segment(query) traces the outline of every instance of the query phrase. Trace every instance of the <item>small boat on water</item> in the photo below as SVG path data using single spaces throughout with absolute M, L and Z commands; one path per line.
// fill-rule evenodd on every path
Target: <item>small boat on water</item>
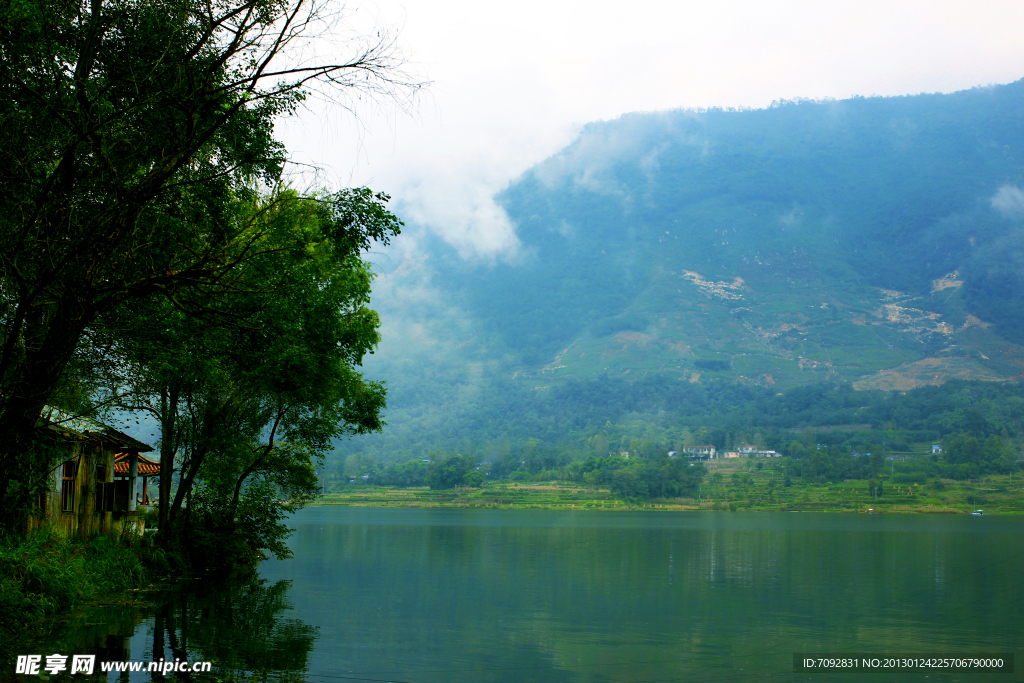
M 983 510 L 979 509 L 975 511 L 970 513 L 971 515 L 978 516 L 982 516 L 983 514 Z

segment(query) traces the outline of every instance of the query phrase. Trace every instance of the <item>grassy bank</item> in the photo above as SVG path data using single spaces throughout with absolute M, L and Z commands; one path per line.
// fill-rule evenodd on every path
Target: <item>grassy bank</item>
M 748 510 L 858 512 L 935 513 L 965 514 L 981 508 L 988 514 L 1024 513 L 1024 476 L 993 475 L 972 481 L 935 480 L 918 484 L 892 483 L 884 477 L 874 482 L 864 481 L 823 482 L 787 479 L 781 471 L 768 466 L 758 469 L 749 461 L 710 463 L 708 477 L 695 498 L 627 500 L 617 497 L 607 488 L 564 482 L 512 483 L 488 483 L 479 488 L 433 491 L 426 488 L 403 488 L 354 485 L 322 497 L 315 504 L 326 506 L 488 508 L 511 509 L 628 510 Z
M 69 539 L 52 530 L 45 528 L 25 538 L 13 537 L 0 538 L 0 627 L 10 630 L 23 627 L 47 616 L 69 611 L 79 605 L 110 596 L 148 584 L 143 558 L 149 550 L 147 540 L 129 536 L 112 539 L 102 535 L 89 540 Z
M 824 481 L 787 477 L 784 463 L 740 460 L 711 463 L 708 478 L 701 488 L 701 495 L 731 509 L 753 509 L 845 511 L 966 513 L 981 509 L 988 513 L 1024 513 L 1024 475 L 987 475 L 978 479 L 961 481 L 935 479 L 913 482 L 899 481 L 900 473 L 896 471 L 896 480 L 885 474 L 873 480 Z
M 617 498 L 606 488 L 593 488 L 560 482 L 534 483 L 486 484 L 479 488 L 461 488 L 433 491 L 424 487 L 403 488 L 368 486 L 352 486 L 341 492 L 328 494 L 318 499 L 315 505 L 331 506 L 382 507 L 420 507 L 530 509 L 602 509 L 617 510 L 661 508 L 666 509 L 699 509 L 700 505 L 694 499 L 682 499 L 651 501 L 627 501 Z
M 151 553 L 146 540 L 131 537 L 111 538 L 99 536 L 89 540 L 69 539 L 52 530 L 45 528 L 25 538 L 7 536 L 0 538 L 0 669 L 9 672 L 14 671 L 14 658 L 18 654 L 46 651 L 70 652 L 83 635 L 95 632 L 96 611 L 107 613 L 104 605 L 128 603 L 137 600 L 138 593 L 133 591 L 151 583 L 143 560 Z

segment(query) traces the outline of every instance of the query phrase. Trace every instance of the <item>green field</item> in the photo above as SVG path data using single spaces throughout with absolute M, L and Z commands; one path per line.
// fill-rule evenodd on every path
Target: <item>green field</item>
M 972 481 L 933 480 L 922 484 L 890 484 L 887 478 L 880 478 L 882 493 L 876 497 L 869 490 L 869 481 L 855 480 L 839 482 L 811 483 L 793 479 L 787 487 L 784 475 L 767 465 L 759 471 L 750 460 L 742 459 L 737 461 L 711 462 L 709 476 L 695 498 L 628 500 L 617 497 L 608 489 L 567 482 L 489 483 L 480 488 L 463 488 L 433 491 L 426 488 L 402 488 L 352 485 L 343 491 L 325 494 L 314 504 L 365 507 L 415 507 L 608 510 L 734 510 L 929 513 L 965 514 L 982 508 L 986 514 L 1024 513 L 1024 476 L 993 475 Z

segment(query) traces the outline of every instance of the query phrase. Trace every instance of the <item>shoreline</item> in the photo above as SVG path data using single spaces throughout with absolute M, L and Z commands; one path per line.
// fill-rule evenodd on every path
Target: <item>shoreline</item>
M 367 485 L 353 485 L 347 490 L 330 492 L 310 503 L 307 507 L 358 507 L 575 510 L 605 512 L 631 511 L 692 512 L 706 511 L 797 512 L 821 512 L 859 514 L 970 514 L 981 508 L 984 515 L 1011 515 L 1024 513 L 1024 492 L 994 488 L 977 489 L 977 485 L 943 485 L 942 491 L 898 492 L 873 501 L 858 485 L 815 485 L 799 484 L 767 491 L 712 491 L 709 497 L 698 500 L 694 498 L 627 500 L 615 497 L 606 487 L 592 487 L 564 482 L 537 482 L 533 483 L 491 484 L 478 488 L 433 491 L 425 487 L 398 488 Z

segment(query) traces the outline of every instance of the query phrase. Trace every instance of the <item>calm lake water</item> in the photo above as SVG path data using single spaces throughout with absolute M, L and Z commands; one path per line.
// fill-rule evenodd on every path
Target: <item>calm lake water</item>
M 512 682 L 799 681 L 995 681 L 1024 680 L 1024 661 L 1017 661 L 1016 673 L 793 673 L 793 653 L 1024 653 L 1024 517 L 855 515 L 788 513 L 630 513 L 346 508 L 308 508 L 294 517 L 293 560 L 264 562 L 260 581 L 226 587 L 195 585 L 165 597 L 155 614 L 143 615 L 130 640 L 131 659 L 151 659 L 153 651 L 211 660 L 238 674 L 260 671 L 270 680 L 341 681 L 404 681 L 412 683 Z
M 856 515 L 785 513 L 631 513 L 343 508 L 311 508 L 295 517 L 294 560 L 264 563 L 261 574 L 270 581 L 290 580 L 291 614 L 319 630 L 305 673 L 308 680 L 397 680 L 421 683 L 475 681 L 742 681 L 769 677 L 780 680 L 848 680 L 868 674 L 793 674 L 793 652 L 900 653 L 1021 653 L 1024 633 L 1024 519 L 1007 517 Z M 893 676 L 871 673 L 871 680 L 978 680 L 979 674 L 905 674 Z M 1021 680 L 1024 661 L 1014 674 L 986 674 L 984 679 Z

